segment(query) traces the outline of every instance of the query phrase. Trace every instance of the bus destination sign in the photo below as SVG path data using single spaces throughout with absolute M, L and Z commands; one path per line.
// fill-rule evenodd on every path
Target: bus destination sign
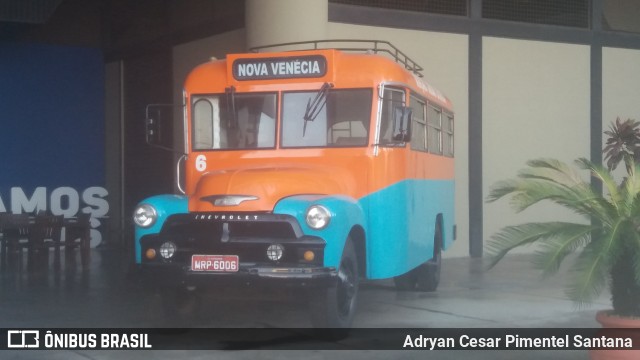
M 297 78 L 316 78 L 324 76 L 327 71 L 327 62 L 325 57 L 320 55 L 312 55 L 308 56 L 289 57 L 248 59 L 236 59 L 233 63 L 233 75 L 236 80 L 261 80 L 274 79 Z

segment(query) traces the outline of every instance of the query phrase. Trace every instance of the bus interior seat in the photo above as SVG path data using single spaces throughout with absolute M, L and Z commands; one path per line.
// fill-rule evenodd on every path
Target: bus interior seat
M 367 141 L 367 137 L 338 137 L 336 140 L 335 145 L 342 146 L 361 146 L 366 145 Z

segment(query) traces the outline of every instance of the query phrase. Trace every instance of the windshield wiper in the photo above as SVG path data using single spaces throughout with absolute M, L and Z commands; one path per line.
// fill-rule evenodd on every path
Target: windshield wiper
M 231 116 L 227 120 L 228 122 L 227 127 L 230 129 L 236 128 L 238 121 L 235 103 L 235 86 L 231 86 L 227 88 L 226 87 L 225 91 L 227 106 L 227 110 Z
M 303 132 L 303 137 L 305 136 L 307 123 L 309 121 L 314 121 L 324 107 L 326 103 L 327 94 L 329 89 L 333 87 L 333 84 L 325 82 L 316 94 L 315 98 L 312 100 L 309 98 L 304 116 L 303 117 L 304 121 Z

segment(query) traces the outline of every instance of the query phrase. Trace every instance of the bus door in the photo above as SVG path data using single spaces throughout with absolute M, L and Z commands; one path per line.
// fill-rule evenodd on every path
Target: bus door
M 409 138 L 410 120 L 409 111 L 406 105 L 406 93 L 403 88 L 382 85 L 379 90 L 378 117 L 377 122 L 375 146 L 377 150 L 372 162 L 371 192 L 369 196 L 368 211 L 369 216 L 368 243 L 370 254 L 370 277 L 380 279 L 399 275 L 410 269 L 410 265 L 415 266 L 409 258 L 411 250 L 408 243 L 408 229 L 410 198 L 410 190 L 406 181 L 407 173 L 407 146 Z

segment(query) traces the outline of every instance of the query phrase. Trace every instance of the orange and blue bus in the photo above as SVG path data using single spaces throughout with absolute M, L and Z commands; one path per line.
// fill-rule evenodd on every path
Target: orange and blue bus
M 135 259 L 140 268 L 160 279 L 175 300 L 200 287 L 234 284 L 267 284 L 271 286 L 294 286 L 309 289 L 310 316 L 314 327 L 345 328 L 351 326 L 358 297 L 358 283 L 363 279 L 393 279 L 398 290 L 435 291 L 440 278 L 441 254 L 455 239 L 454 208 L 454 119 L 451 101 L 421 78 L 422 68 L 387 41 L 331 41 L 273 45 L 271 50 L 229 55 L 223 60 L 212 60 L 193 69 L 184 82 L 184 154 L 183 195 L 158 195 L 142 201 L 135 210 Z M 272 51 L 281 45 L 312 48 L 306 50 Z

